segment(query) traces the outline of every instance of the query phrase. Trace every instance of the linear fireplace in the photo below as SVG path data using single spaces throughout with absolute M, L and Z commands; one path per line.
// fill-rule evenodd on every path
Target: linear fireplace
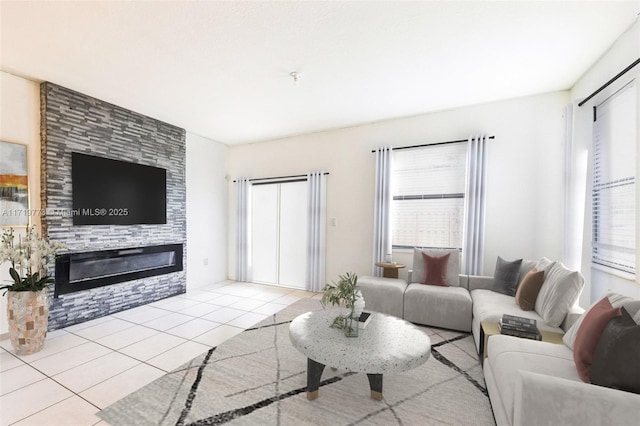
M 56 273 L 54 297 L 65 294 L 142 278 L 182 271 L 183 267 L 183 244 L 177 244 L 162 245 L 64 254 L 56 257 Z

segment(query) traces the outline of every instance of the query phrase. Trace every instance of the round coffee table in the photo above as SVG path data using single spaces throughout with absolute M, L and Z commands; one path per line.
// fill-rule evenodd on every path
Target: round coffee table
M 382 400 L 382 377 L 385 373 L 406 371 L 419 366 L 427 361 L 431 352 L 431 343 L 428 336 L 412 324 L 399 318 L 373 311 L 371 320 L 365 329 L 361 330 L 358 337 L 346 337 L 342 330 L 330 327 L 335 317 L 344 311 L 329 309 L 320 311 L 309 312 L 296 317 L 290 324 L 289 332 L 292 345 L 308 358 L 307 373 L 307 399 L 312 400 L 317 398 L 320 379 L 325 366 L 356 372 L 367 373 L 369 380 L 372 399 Z

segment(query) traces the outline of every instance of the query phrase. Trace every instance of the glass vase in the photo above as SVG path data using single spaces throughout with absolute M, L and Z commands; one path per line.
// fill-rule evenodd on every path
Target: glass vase
M 351 312 L 345 315 L 343 322 L 344 325 L 343 329 L 346 337 L 358 337 L 359 327 L 359 314 L 357 317 L 352 310 Z

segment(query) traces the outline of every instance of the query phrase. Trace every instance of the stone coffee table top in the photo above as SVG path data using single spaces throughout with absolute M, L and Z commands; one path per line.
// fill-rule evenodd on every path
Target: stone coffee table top
M 365 329 L 360 329 L 358 337 L 346 337 L 342 330 L 330 327 L 335 317 L 345 312 L 336 308 L 302 314 L 290 323 L 290 338 L 294 347 L 309 358 L 317 362 L 331 367 L 370 374 L 380 374 L 410 370 L 426 362 L 431 353 L 431 342 L 426 334 L 410 323 L 402 319 L 373 311 L 371 320 Z

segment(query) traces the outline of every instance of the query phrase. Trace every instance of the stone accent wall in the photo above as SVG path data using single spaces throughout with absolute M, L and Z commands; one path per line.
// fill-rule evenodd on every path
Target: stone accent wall
M 52 288 L 48 329 L 53 330 L 186 292 L 186 237 L 185 130 L 45 81 L 41 86 L 42 207 L 47 213 L 42 220 L 43 234 L 52 240 L 64 243 L 74 252 L 164 244 L 183 243 L 184 271 L 62 295 L 54 300 Z M 71 152 L 77 152 L 167 169 L 167 225 L 88 225 L 74 226 L 70 214 L 72 207 Z

